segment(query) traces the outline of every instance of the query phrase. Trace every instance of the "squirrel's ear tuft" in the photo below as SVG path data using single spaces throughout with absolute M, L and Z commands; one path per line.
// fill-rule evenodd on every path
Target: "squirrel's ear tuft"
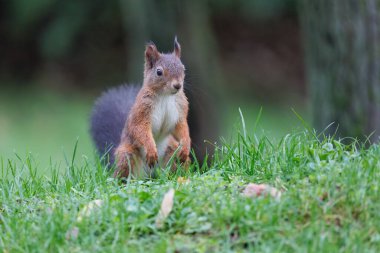
M 181 56 L 181 47 L 179 43 L 178 44 L 177 36 L 175 36 L 174 43 L 174 53 L 179 59 Z
M 153 68 L 153 67 L 159 58 L 160 56 L 160 54 L 157 49 L 154 43 L 152 42 L 150 42 L 146 44 L 145 55 L 145 65 L 147 69 Z

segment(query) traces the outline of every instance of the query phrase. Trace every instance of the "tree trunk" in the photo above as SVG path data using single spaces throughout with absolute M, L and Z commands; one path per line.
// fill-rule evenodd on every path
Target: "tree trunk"
M 342 1 L 320 0 L 300 0 L 300 13 L 304 36 L 308 84 L 312 102 L 312 111 L 314 127 L 319 131 L 323 131 L 330 123 L 335 123 L 326 130 L 325 135 L 332 135 L 337 131 L 338 137 L 353 137 L 364 140 L 369 136 L 371 141 L 378 141 L 380 134 L 380 45 L 379 20 L 380 0 L 348 0 Z

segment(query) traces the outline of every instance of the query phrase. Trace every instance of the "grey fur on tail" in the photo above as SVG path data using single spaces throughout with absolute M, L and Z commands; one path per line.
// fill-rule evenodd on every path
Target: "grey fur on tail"
M 120 144 L 121 134 L 131 108 L 133 105 L 140 87 L 132 85 L 122 85 L 111 89 L 110 89 L 103 93 L 96 101 L 92 111 L 90 122 L 90 130 L 92 138 L 96 146 L 98 152 L 101 157 L 108 158 L 110 164 L 114 164 L 114 150 Z

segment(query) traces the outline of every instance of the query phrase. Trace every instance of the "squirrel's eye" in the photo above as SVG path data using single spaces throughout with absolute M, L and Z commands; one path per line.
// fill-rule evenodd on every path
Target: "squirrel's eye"
M 158 76 L 162 76 L 163 72 L 163 70 L 159 68 L 156 70 L 157 77 Z

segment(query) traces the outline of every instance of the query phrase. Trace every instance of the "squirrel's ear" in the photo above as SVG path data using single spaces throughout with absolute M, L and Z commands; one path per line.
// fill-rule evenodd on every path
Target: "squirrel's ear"
M 153 67 L 158 59 L 159 59 L 160 55 L 160 54 L 157 49 L 154 43 L 152 42 L 150 42 L 146 44 L 145 55 L 145 64 L 146 68 L 153 68 Z
M 181 56 L 181 47 L 179 43 L 178 44 L 177 36 L 175 36 L 174 43 L 174 53 L 179 59 Z

